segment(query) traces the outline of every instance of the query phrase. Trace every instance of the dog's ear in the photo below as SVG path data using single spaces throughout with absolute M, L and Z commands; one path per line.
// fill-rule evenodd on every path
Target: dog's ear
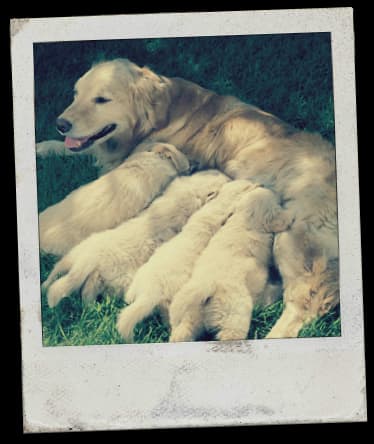
M 281 207 L 275 194 L 267 188 L 259 187 L 248 193 L 248 197 L 243 202 L 248 205 L 247 213 L 248 217 L 248 223 L 255 229 L 269 233 L 277 233 L 287 230 L 293 222 L 290 212 Z
M 169 115 L 170 99 L 168 89 L 169 87 L 169 83 L 166 78 L 161 77 L 146 67 L 139 68 L 136 81 L 132 87 L 133 89 L 134 101 L 137 107 L 139 113 L 140 123 L 153 129 L 157 129 L 165 127 L 169 120 Z
M 140 68 L 140 74 L 145 78 L 161 84 L 163 84 L 165 83 L 164 79 L 160 76 L 158 75 L 149 68 L 147 66 L 143 66 L 145 67 Z

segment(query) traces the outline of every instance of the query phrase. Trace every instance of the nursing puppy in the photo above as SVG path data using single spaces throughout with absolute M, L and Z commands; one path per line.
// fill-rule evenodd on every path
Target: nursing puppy
M 301 327 L 316 317 L 324 314 L 339 303 L 339 284 L 335 150 L 331 144 L 318 135 L 298 130 L 270 114 L 230 96 L 222 96 L 181 78 L 168 78 L 136 65 L 123 58 L 95 65 L 75 83 L 75 100 L 59 117 L 56 123 L 59 132 L 65 136 L 65 146 L 39 146 L 38 153 L 42 155 L 50 152 L 87 153 L 93 154 L 104 171 L 108 171 L 121 163 L 140 142 L 159 141 L 173 144 L 202 168 L 217 168 L 233 179 L 248 179 L 261 184 L 277 193 L 284 205 L 296 217 L 291 229 L 276 236 L 274 247 L 275 261 L 281 274 L 284 287 L 284 311 L 268 337 L 296 337 Z
M 151 258 L 137 272 L 125 296 L 125 301 L 132 304 L 123 309 L 118 318 L 117 327 L 119 332 L 126 342 L 133 342 L 133 330 L 136 324 L 152 313 L 155 308 L 160 306 L 167 308 L 173 297 L 184 283 L 189 279 L 194 263 L 211 238 L 225 222 L 233 210 L 236 201 L 245 191 L 255 187 L 251 182 L 245 180 L 231 181 L 224 185 L 217 196 L 192 215 L 180 233 L 157 249 Z
M 123 223 L 116 228 L 93 234 L 76 246 L 58 262 L 43 285 L 43 290 L 47 292 L 48 301 L 50 308 L 56 306 L 62 298 L 68 297 L 72 292 L 81 289 L 82 299 L 87 302 L 92 300 L 106 288 L 111 289 L 113 296 L 121 296 L 130 284 L 135 273 L 140 266 L 145 263 L 160 245 L 170 239 L 178 233 L 191 215 L 210 199 L 216 196 L 222 185 L 229 181 L 228 177 L 218 171 L 214 170 L 197 173 L 191 176 L 178 177 L 171 183 L 162 196 L 155 199 L 150 206 L 139 215 Z
M 133 217 L 146 207 L 156 196 L 162 192 L 177 175 L 189 172 L 189 163 L 186 157 L 171 144 L 152 143 L 145 147 L 146 151 L 133 154 L 118 167 L 94 181 L 75 190 L 60 202 L 47 208 L 39 216 L 40 247 L 42 251 L 58 255 L 63 255 L 73 247 L 93 233 L 112 228 Z
M 240 200 L 233 214 L 212 238 L 206 248 L 196 262 L 190 280 L 175 294 L 170 307 L 170 316 L 171 330 L 170 341 L 191 341 L 201 334 L 204 329 L 215 332 L 218 340 L 239 340 L 247 338 L 250 325 L 253 306 L 261 301 L 268 279 L 268 269 L 272 251 L 273 233 L 286 230 L 290 224 L 289 216 L 280 206 L 276 195 L 267 189 L 258 186 L 255 190 L 248 190 Z

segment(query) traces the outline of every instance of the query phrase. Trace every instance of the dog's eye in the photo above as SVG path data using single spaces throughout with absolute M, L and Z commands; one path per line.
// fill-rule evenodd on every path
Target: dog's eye
M 94 103 L 101 104 L 106 103 L 110 101 L 111 101 L 111 99 L 100 96 L 99 97 L 95 97 L 94 99 Z

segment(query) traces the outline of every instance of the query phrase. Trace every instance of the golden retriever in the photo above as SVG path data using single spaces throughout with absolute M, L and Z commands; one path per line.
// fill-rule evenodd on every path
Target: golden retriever
M 279 206 L 279 200 L 273 192 L 266 188 L 258 187 L 247 190 L 244 196 L 239 196 L 239 201 L 232 215 L 213 237 L 196 262 L 190 280 L 175 294 L 170 307 L 171 341 L 193 341 L 204 329 L 216 333 L 217 340 L 236 340 L 247 339 L 254 305 L 260 303 L 267 283 L 274 232 L 286 231 L 291 222 L 287 213 Z
M 66 253 L 73 247 L 93 233 L 112 228 L 135 216 L 149 204 L 157 195 L 161 194 L 170 182 L 179 174 L 187 173 L 189 169 L 189 162 L 183 154 L 170 144 L 153 143 L 148 145 L 147 151 L 132 154 L 126 161 L 112 171 L 89 183 L 75 190 L 60 202 L 47 208 L 39 216 L 39 234 L 41 251 L 59 256 Z
M 295 219 L 291 229 L 276 236 L 274 250 L 275 260 L 282 276 L 284 288 L 284 311 L 268 337 L 295 337 L 305 323 L 324 313 L 339 302 L 337 210 L 335 152 L 333 146 L 319 135 L 298 130 L 270 114 L 230 96 L 222 96 L 181 78 L 168 78 L 122 58 L 97 64 L 76 82 L 74 101 L 59 117 L 56 123 L 59 131 L 65 136 L 66 152 L 92 152 L 105 172 L 120 164 L 140 142 L 158 141 L 173 144 L 201 168 L 217 168 L 234 179 L 249 179 L 271 189 L 278 194 L 284 206 Z M 49 148 L 42 148 L 39 153 L 48 152 Z
M 47 292 L 48 303 L 50 307 L 56 306 L 62 298 L 67 297 L 81 288 L 82 298 L 85 302 L 93 301 L 105 288 L 110 288 L 115 296 L 122 296 L 131 282 L 137 269 L 147 261 L 158 247 L 178 233 L 192 214 L 208 201 L 216 196 L 222 185 L 231 179 L 216 170 L 199 172 L 191 176 L 177 177 L 169 186 L 164 193 L 153 201 L 151 205 L 137 216 L 112 229 L 93 234 L 69 251 L 55 266 L 47 279 L 43 284 L 43 291 Z

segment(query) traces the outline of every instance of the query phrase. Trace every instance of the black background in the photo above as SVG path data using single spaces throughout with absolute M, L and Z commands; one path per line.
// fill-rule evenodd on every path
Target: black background
M 223 8 L 217 4 L 216 9 L 205 5 L 200 1 L 197 7 L 190 2 L 161 5 L 159 1 L 151 7 L 141 8 L 136 1 L 133 7 L 127 2 L 104 2 L 105 6 L 87 6 L 82 2 L 63 2 L 19 3 L 18 7 L 2 5 L 0 15 L 1 33 L 0 44 L 4 46 L 1 52 L 1 72 L 6 75 L 1 92 L 9 101 L 8 107 L 2 107 L 1 118 L 3 161 L 1 178 L 6 177 L 6 183 L 2 187 L 1 197 L 7 204 L 1 213 L 2 217 L 1 243 L 2 251 L 2 295 L 3 301 L 1 343 L 5 349 L 1 354 L 2 383 L 1 388 L 1 430 L 4 441 L 64 442 L 73 439 L 107 439 L 112 440 L 135 439 L 163 439 L 176 434 L 188 440 L 197 436 L 212 440 L 218 437 L 251 441 L 258 440 L 265 441 L 272 438 L 277 441 L 286 439 L 304 443 L 306 438 L 319 442 L 329 439 L 340 439 L 342 435 L 351 432 L 356 433 L 353 439 L 366 439 L 368 423 L 315 424 L 230 427 L 219 428 L 104 432 L 85 432 L 23 435 L 22 426 L 21 357 L 20 340 L 20 326 L 18 282 L 17 232 L 13 137 L 11 79 L 9 41 L 9 19 L 15 18 L 98 15 L 137 13 L 212 11 L 225 10 L 252 10 L 339 7 L 354 7 L 356 70 L 356 78 L 360 187 L 362 246 L 363 263 L 366 359 L 368 393 L 371 386 L 369 378 L 368 329 L 368 315 L 370 311 L 368 277 L 371 256 L 369 252 L 369 239 L 370 203 L 374 200 L 366 198 L 373 187 L 369 182 L 367 169 L 371 162 L 372 136 L 368 139 L 373 127 L 372 82 L 372 10 L 368 2 L 360 4 L 356 2 L 301 2 L 269 2 L 264 0 L 247 2 L 230 2 Z M 370 422 L 370 397 L 368 417 Z

